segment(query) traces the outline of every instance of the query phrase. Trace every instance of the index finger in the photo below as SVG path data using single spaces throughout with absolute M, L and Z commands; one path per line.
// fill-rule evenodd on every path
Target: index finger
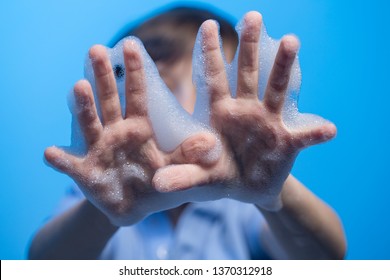
M 201 28 L 203 44 L 203 50 L 205 59 L 206 81 L 210 95 L 210 99 L 211 103 L 219 100 L 229 96 L 229 87 L 226 74 L 225 67 L 221 51 L 219 39 L 218 34 L 218 28 L 216 23 L 212 20 L 208 20 L 202 24 Z

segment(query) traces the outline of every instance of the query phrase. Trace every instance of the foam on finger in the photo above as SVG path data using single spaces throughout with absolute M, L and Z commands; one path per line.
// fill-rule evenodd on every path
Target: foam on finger
M 125 40 L 131 40 L 140 52 L 143 62 L 145 74 L 147 94 L 147 103 L 148 113 L 157 142 L 163 151 L 172 151 L 181 143 L 190 136 L 200 132 L 211 131 L 209 127 L 210 112 L 209 103 L 209 97 L 207 85 L 207 73 L 205 69 L 204 44 L 200 28 L 197 36 L 193 53 L 193 79 L 196 86 L 197 95 L 195 108 L 193 116 L 185 111 L 160 77 L 156 66 L 144 48 L 143 44 L 136 37 L 129 37 L 122 39 L 113 49 L 107 48 L 108 55 L 116 81 L 123 117 L 125 113 L 125 86 L 126 72 L 123 54 L 123 47 Z M 285 125 L 290 129 L 304 129 L 322 125 L 328 121 L 320 117 L 312 114 L 301 114 L 298 110 L 298 99 L 301 83 L 301 70 L 297 56 L 292 67 L 290 79 L 286 95 L 286 99 L 282 113 Z M 258 95 L 259 100 L 263 99 L 269 76 L 281 41 L 269 37 L 264 24 L 262 24 L 258 49 L 259 55 L 259 72 Z M 237 85 L 238 50 L 232 63 L 228 63 L 224 57 L 224 62 L 229 84 L 231 95 L 234 99 Z M 77 118 L 73 117 L 72 124 L 72 148 L 80 154 L 86 151 L 86 147 Z M 96 94 L 95 79 L 91 61 L 88 56 L 85 63 L 85 78 L 91 83 L 96 100 Z M 69 100 L 69 106 L 74 116 L 76 111 L 73 94 L 71 94 Z M 235 27 L 239 35 L 243 31 L 245 22 L 244 19 Z M 99 102 L 96 102 L 98 113 L 101 117 Z
M 282 114 L 285 125 L 290 129 L 304 129 L 319 126 L 329 122 L 324 119 L 316 115 L 299 113 L 298 108 L 298 100 L 301 84 L 301 71 L 298 58 L 297 56 L 292 66 L 291 73 Z M 197 96 L 194 113 L 194 117 L 203 123 L 208 124 L 210 116 L 209 97 L 207 82 L 207 73 L 205 70 L 204 42 L 203 41 L 202 30 L 200 29 L 197 36 L 194 48 L 193 57 L 193 79 L 196 86 Z M 267 33 L 264 22 L 261 27 L 260 39 L 258 48 L 259 58 L 258 98 L 262 101 L 266 89 L 269 78 L 280 44 L 280 40 L 273 39 Z M 231 95 L 234 99 L 236 96 L 238 65 L 238 50 L 233 60 L 230 64 L 224 59 L 225 68 L 229 84 Z M 245 27 L 245 21 L 241 20 L 236 27 L 236 31 L 238 32 L 239 38 Z M 223 54 L 222 41 L 220 38 L 220 49 Z M 237 50 L 241 47 L 239 45 Z
M 110 60 L 116 81 L 121 107 L 123 118 L 125 110 L 125 88 L 126 70 L 124 62 L 123 49 L 125 40 L 131 40 L 133 44 L 128 45 L 136 45 L 141 54 L 144 66 L 147 94 L 146 94 L 148 113 L 158 144 L 163 151 L 169 152 L 174 150 L 179 144 L 192 135 L 202 132 L 211 131 L 206 125 L 192 118 L 190 114 L 183 109 L 160 76 L 156 66 L 146 51 L 141 41 L 133 36 L 122 39 L 113 49 L 107 48 L 108 56 Z M 80 150 L 85 150 L 85 144 L 82 139 L 79 124 L 74 117 L 72 124 L 72 146 Z M 88 56 L 85 63 L 85 78 L 91 83 L 96 100 L 96 92 L 95 79 L 91 61 Z M 75 110 L 74 101 L 69 102 L 72 113 Z M 101 116 L 100 110 L 98 102 L 96 102 L 99 116 Z

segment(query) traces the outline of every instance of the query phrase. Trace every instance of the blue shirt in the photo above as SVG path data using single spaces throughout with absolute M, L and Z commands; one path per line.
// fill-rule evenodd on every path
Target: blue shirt
M 175 228 L 165 211 L 152 214 L 137 224 L 119 229 L 107 244 L 101 255 L 101 259 L 262 259 L 267 257 L 260 245 L 260 236 L 264 223 L 264 219 L 258 209 L 251 205 L 228 199 L 223 199 L 215 201 L 198 203 L 190 203 L 183 211 Z M 61 213 L 84 198 L 79 190 L 71 190 L 63 200 L 59 208 Z

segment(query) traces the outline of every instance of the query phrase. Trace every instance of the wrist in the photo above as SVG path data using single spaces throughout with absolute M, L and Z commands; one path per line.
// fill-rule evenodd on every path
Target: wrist
M 289 186 L 292 176 L 288 174 L 287 178 L 271 186 L 267 186 L 259 195 L 258 193 L 258 199 L 254 203 L 256 207 L 263 211 L 276 213 L 282 211 L 285 206 L 286 200 L 285 202 L 286 195 L 289 191 Z
M 83 206 L 87 212 L 89 217 L 91 217 L 90 222 L 91 222 L 93 227 L 100 233 L 107 235 L 113 235 L 119 228 L 118 226 L 114 225 L 106 215 L 92 204 L 90 201 L 86 200 L 83 202 Z
M 261 194 L 259 199 L 254 203 L 256 207 L 260 209 L 262 211 L 272 212 L 274 213 L 279 212 L 281 211 L 283 207 L 283 203 L 281 197 L 281 195 L 270 196 L 262 194 Z

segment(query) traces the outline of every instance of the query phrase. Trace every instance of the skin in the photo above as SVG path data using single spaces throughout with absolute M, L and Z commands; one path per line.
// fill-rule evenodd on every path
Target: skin
M 167 153 L 160 151 L 154 138 L 146 107 L 145 80 L 141 56 L 136 45 L 130 41 L 126 43 L 124 49 L 126 68 L 126 113 L 122 116 L 114 76 L 104 46 L 94 46 L 90 51 L 97 83 L 98 99 L 102 112 L 102 121 L 98 117 L 92 91 L 88 81 L 79 81 L 74 88 L 79 120 L 88 148 L 87 154 L 79 158 L 55 147 L 48 148 L 45 152 L 46 160 L 57 169 L 73 178 L 88 199 L 83 201 L 69 211 L 49 222 L 38 232 L 31 245 L 29 258 L 56 259 L 93 259 L 98 257 L 107 242 L 120 226 L 134 224 L 152 212 L 173 208 L 192 200 L 207 200 L 227 197 L 256 205 L 267 220 L 265 234 L 259 237 L 264 247 L 272 258 L 329 258 L 344 258 L 346 245 L 342 226 L 335 212 L 306 188 L 289 173 L 299 151 L 309 146 L 327 141 L 335 136 L 337 128 L 331 123 L 310 129 L 290 131 L 283 123 L 281 113 L 286 93 L 291 67 L 299 47 L 299 41 L 293 36 L 283 37 L 271 74 L 263 101 L 257 98 L 258 57 L 257 49 L 262 18 L 257 12 L 250 12 L 245 17 L 245 26 L 240 39 L 241 45 L 239 52 L 237 98 L 231 98 L 219 44 L 217 26 L 213 21 L 207 21 L 201 26 L 210 98 L 211 122 L 218 135 L 207 133 L 198 134 L 186 140 L 173 152 Z M 191 83 L 178 84 L 161 74 L 170 88 L 187 88 L 191 95 L 182 103 L 187 110 L 192 111 L 194 90 Z M 216 145 L 218 138 L 222 147 L 220 156 L 210 161 L 206 156 Z M 127 176 L 126 169 L 130 163 L 142 171 L 142 176 Z M 115 172 L 118 179 L 114 182 L 100 179 L 105 175 Z M 177 219 L 182 208 L 177 208 L 170 214 Z M 179 64 L 172 67 L 172 72 L 189 73 L 177 70 Z M 185 78 L 176 80 L 191 81 Z M 122 195 L 110 195 L 114 192 Z

